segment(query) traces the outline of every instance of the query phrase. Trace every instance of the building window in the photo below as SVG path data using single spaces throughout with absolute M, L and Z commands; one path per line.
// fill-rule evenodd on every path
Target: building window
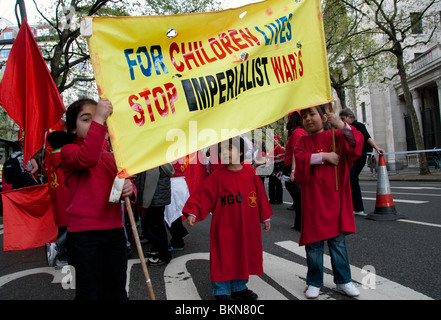
M 9 32 L 4 32 L 3 35 L 3 39 L 12 39 L 13 37 L 13 32 L 11 31 Z
M 49 29 L 45 28 L 46 29 L 37 29 L 37 35 L 38 37 L 43 36 L 49 36 Z
M 4 49 L 0 51 L 0 58 L 8 58 L 10 51 L 10 49 Z
M 421 34 L 423 33 L 423 29 L 422 18 L 420 14 L 421 13 L 414 12 L 412 13 L 410 13 L 411 29 L 412 33 L 415 34 Z

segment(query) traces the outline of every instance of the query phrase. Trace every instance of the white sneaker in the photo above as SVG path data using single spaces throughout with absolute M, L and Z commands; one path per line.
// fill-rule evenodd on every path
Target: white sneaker
M 310 299 L 314 299 L 318 297 L 320 292 L 320 288 L 319 287 L 311 286 L 313 285 L 308 285 L 305 289 L 304 293 L 305 293 L 306 298 Z
M 354 211 L 354 215 L 363 216 L 367 216 L 367 214 L 363 211 Z
M 350 297 L 356 297 L 360 295 L 360 293 L 358 289 L 356 288 L 352 282 L 348 282 L 350 283 L 342 284 L 337 284 L 336 287 L 337 291 L 338 291 Z

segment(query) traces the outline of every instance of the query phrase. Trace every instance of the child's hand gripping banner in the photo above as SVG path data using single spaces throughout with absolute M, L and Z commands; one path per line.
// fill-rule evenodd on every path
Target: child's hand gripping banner
M 113 114 L 108 118 L 109 131 L 120 177 L 126 177 L 180 158 L 202 148 L 276 121 L 292 111 L 332 101 L 320 0 L 271 0 L 224 11 L 164 16 L 114 17 L 86 17 L 82 23 L 82 34 L 87 37 L 91 59 L 100 96 L 109 98 L 114 107 Z

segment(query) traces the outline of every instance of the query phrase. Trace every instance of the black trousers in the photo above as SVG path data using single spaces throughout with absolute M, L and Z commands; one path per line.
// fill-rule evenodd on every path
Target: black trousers
M 68 254 L 68 263 L 73 266 L 75 271 L 76 296 L 75 300 L 127 300 L 126 283 L 127 261 L 126 240 L 123 227 L 118 229 L 99 230 L 72 232 L 68 232 L 67 236 Z
M 294 225 L 294 229 L 300 231 L 301 225 L 301 193 L 299 185 L 296 181 L 291 182 L 286 180 L 285 185 L 285 186 L 292 198 L 295 212 Z
M 351 188 L 353 207 L 353 211 L 364 211 L 364 207 L 362 199 L 361 189 L 359 183 L 359 175 L 366 163 L 366 156 L 363 157 L 363 156 L 354 161 L 352 168 L 350 170 L 350 178 Z
M 165 224 L 164 217 L 165 206 L 156 207 L 151 206 L 143 211 L 144 213 L 141 220 L 143 231 L 146 231 L 146 237 L 152 242 L 152 246 L 151 250 L 158 252 L 160 259 L 167 262 L 171 261 L 171 254 L 168 250 L 168 243 L 167 232 Z
M 283 203 L 283 187 L 281 181 L 275 176 L 270 174 L 269 179 L 268 189 L 269 193 L 269 199 L 270 203 Z
M 292 181 L 285 181 L 285 185 L 286 189 L 292 198 L 295 212 L 294 225 L 294 229 L 300 231 L 301 225 L 301 192 L 299 184 L 295 181 L 291 182 Z M 284 175 L 289 176 L 291 172 L 291 166 L 285 166 L 284 169 Z
M 181 217 L 180 217 L 174 221 L 171 225 L 169 229 L 170 235 L 171 235 L 170 244 L 173 246 L 177 247 L 181 247 L 185 244 L 183 239 L 188 233 L 187 229 L 184 226 Z

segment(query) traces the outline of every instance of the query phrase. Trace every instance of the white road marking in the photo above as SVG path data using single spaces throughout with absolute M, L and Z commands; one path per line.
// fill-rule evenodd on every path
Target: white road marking
M 298 299 L 306 299 L 303 292 L 306 285 L 305 280 L 307 269 L 305 265 L 299 264 L 277 256 L 264 252 L 263 255 L 264 258 L 263 263 L 265 275 L 269 277 L 291 294 Z M 357 299 L 366 300 L 423 300 L 431 298 L 414 290 L 377 275 L 374 275 L 375 283 L 375 288 L 364 285 L 364 278 L 368 276 L 364 270 L 351 266 L 352 277 L 356 286 L 360 288 L 361 294 Z M 186 262 L 193 259 L 208 259 L 208 253 L 196 253 L 182 256 L 172 260 L 168 265 L 164 273 L 166 288 L 167 299 L 190 299 L 199 300 L 200 298 L 191 276 L 185 266 Z M 288 299 L 259 277 L 251 275 L 248 287 L 258 294 L 260 300 L 270 299 L 275 300 L 283 300 Z M 304 247 L 299 247 L 297 243 L 291 240 L 278 242 L 276 244 L 297 255 L 306 258 Z M 324 272 L 324 286 L 331 289 L 335 288 L 332 275 Z M 329 255 L 324 255 L 324 267 L 332 269 Z M 334 298 L 322 292 L 318 299 L 323 300 L 334 300 Z
M 393 192 L 392 195 L 403 195 L 420 196 L 430 196 L 441 197 L 441 194 L 431 194 L 413 193 L 397 192 Z M 364 193 L 372 193 L 376 194 L 376 191 L 361 191 Z
M 417 190 L 441 190 L 441 188 L 439 187 L 420 186 L 414 187 L 395 187 L 391 186 L 391 189 L 400 189 Z
M 0 288 L 4 285 L 10 282 L 23 277 L 36 274 L 49 274 L 53 276 L 52 284 L 53 283 L 62 283 L 63 278 L 65 278 L 67 273 L 66 272 L 62 272 L 62 268 L 58 267 L 39 267 L 41 268 L 37 268 L 25 270 L 17 272 L 0 277 Z
M 411 223 L 428 226 L 437 227 L 441 227 L 441 225 L 439 224 L 430 223 L 424 222 L 405 219 L 399 219 L 396 221 Z M 393 195 L 401 195 L 422 196 L 431 196 L 440 197 L 441 195 L 441 194 L 425 194 L 417 193 L 419 194 L 411 193 L 407 193 L 393 192 Z M 394 197 L 393 201 L 398 203 L 400 202 L 404 203 L 419 204 L 428 203 L 429 201 L 407 200 L 399 199 L 395 199 Z M 415 189 L 419 190 L 424 188 L 425 189 L 431 189 L 429 190 L 437 189 L 435 190 L 441 189 L 441 188 L 427 187 L 420 188 L 418 187 L 396 187 L 394 188 L 409 189 Z M 362 197 L 363 200 L 376 200 L 376 198 Z M 376 193 L 376 191 L 363 191 L 363 193 Z
M 433 299 L 410 288 L 401 285 L 378 275 L 375 275 L 375 289 L 370 289 L 369 286 L 358 286 L 361 294 L 357 299 L 364 300 L 433 300 Z M 306 258 L 306 255 L 304 247 L 299 247 L 297 243 L 293 241 L 282 241 L 275 243 L 278 245 L 301 257 Z M 351 265 L 351 275 L 355 285 L 363 283 L 363 279 L 366 275 L 366 272 L 364 272 L 360 269 Z M 328 255 L 324 255 L 324 268 L 332 269 L 330 258 Z M 325 286 L 330 287 L 336 287 L 332 282 L 326 281 L 326 277 L 324 277 L 325 282 Z
M 185 255 L 172 259 L 165 269 L 164 274 L 165 287 L 167 298 L 167 300 L 177 300 L 181 299 L 190 300 L 201 300 L 196 287 L 191 276 L 186 267 L 186 262 L 190 260 L 209 260 L 209 253 L 194 253 Z
M 264 261 L 263 265 L 265 274 L 271 278 L 287 291 L 298 299 L 305 300 L 304 290 L 306 286 L 305 278 L 307 271 L 307 267 L 305 266 L 264 252 Z M 321 292 L 317 300 L 335 300 L 328 295 Z M 324 275 L 324 281 L 329 282 L 326 275 Z
M 209 260 L 209 253 L 193 253 L 174 258 L 167 266 L 164 272 L 166 295 L 168 300 L 200 300 L 201 298 L 191 276 L 186 267 L 186 262 L 193 260 Z M 306 285 L 305 280 L 307 269 L 305 265 L 296 263 L 280 257 L 264 252 L 263 258 L 264 274 L 273 280 L 295 297 L 299 299 L 306 299 L 303 292 Z M 356 299 L 369 300 L 426 300 L 433 299 L 414 290 L 382 277 L 374 274 L 375 284 L 375 289 L 364 285 L 364 278 L 368 276 L 364 270 L 351 266 L 351 271 L 354 284 L 360 289 L 361 295 Z M 10 282 L 26 276 L 45 273 L 53 276 L 52 283 L 62 283 L 67 275 L 61 268 L 47 267 L 42 267 L 17 272 L 0 277 L 0 288 Z M 251 276 L 248 284 L 249 288 L 258 294 L 260 300 L 287 300 L 285 296 L 261 278 L 257 276 Z M 276 242 L 277 245 L 301 257 L 306 258 L 305 249 L 292 240 Z M 335 288 L 332 275 L 324 272 L 324 286 L 331 289 Z M 133 265 L 140 263 L 140 259 L 130 259 L 127 272 L 127 289 L 129 293 L 130 273 Z M 332 269 L 329 255 L 324 255 L 324 267 Z M 334 298 L 322 292 L 318 300 L 334 300 Z
M 437 224 L 430 223 L 417 221 L 405 219 L 398 219 L 397 221 L 410 223 L 424 225 L 428 226 L 437 227 L 441 228 L 441 225 Z
M 427 203 L 430 201 L 425 201 L 411 200 L 395 199 L 394 197 L 393 201 L 399 203 L 403 203 L 418 204 L 422 204 Z M 374 198 L 362 197 L 363 200 L 371 200 L 376 201 L 376 198 Z

